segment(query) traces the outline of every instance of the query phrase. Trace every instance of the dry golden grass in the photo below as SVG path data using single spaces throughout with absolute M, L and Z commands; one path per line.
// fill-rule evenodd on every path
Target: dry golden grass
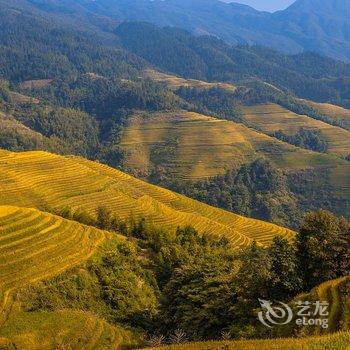
M 346 332 L 320 337 L 313 337 L 296 339 L 296 338 L 283 339 L 261 340 L 236 341 L 207 342 L 183 344 L 153 348 L 147 348 L 150 350 L 160 349 L 161 350 L 350 350 L 350 332 Z
M 315 109 L 315 110 L 332 118 L 337 121 L 341 121 L 346 129 L 350 131 L 350 110 L 339 106 L 327 103 L 318 103 L 311 101 L 305 100 L 301 100 L 302 102 L 307 104 L 311 107 Z
M 244 118 L 249 124 L 265 133 L 271 134 L 276 131 L 280 130 L 289 135 L 293 135 L 301 128 L 316 130 L 320 131 L 322 135 L 327 142 L 328 146 L 328 153 L 333 153 L 340 156 L 347 156 L 350 152 L 350 132 L 339 127 L 336 127 L 309 117 L 304 115 L 298 115 L 276 104 L 266 104 L 250 107 L 242 107 Z
M 91 213 L 95 213 L 98 206 L 104 205 L 110 208 L 121 219 L 144 217 L 156 225 L 175 229 L 179 226 L 193 225 L 200 233 L 207 233 L 219 237 L 223 236 L 229 238 L 235 246 L 247 246 L 254 239 L 263 244 L 269 244 L 275 235 L 279 235 L 289 238 L 293 237 L 293 231 L 265 222 L 247 218 L 219 209 L 204 204 L 159 187 L 148 184 L 115 169 L 77 157 L 65 157 L 43 152 L 28 152 L 22 153 L 0 152 L 0 203 L 25 207 L 40 207 L 45 204 L 55 207 L 69 206 L 73 208 L 83 208 Z
M 181 78 L 176 76 L 163 73 L 153 70 L 148 69 L 144 71 L 144 75 L 149 78 L 158 82 L 164 83 L 171 89 L 176 90 L 181 87 L 197 88 L 204 89 L 218 88 L 232 92 L 236 90 L 235 86 L 231 84 L 218 82 L 216 83 L 211 83 L 199 80 Z

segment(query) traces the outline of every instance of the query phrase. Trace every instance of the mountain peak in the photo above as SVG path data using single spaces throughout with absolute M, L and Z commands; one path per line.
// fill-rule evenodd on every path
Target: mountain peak
M 338 16 L 350 18 L 350 1 L 344 0 L 298 0 L 289 7 L 285 12 L 291 12 L 289 11 L 303 13 L 307 12 L 329 14 L 337 13 Z

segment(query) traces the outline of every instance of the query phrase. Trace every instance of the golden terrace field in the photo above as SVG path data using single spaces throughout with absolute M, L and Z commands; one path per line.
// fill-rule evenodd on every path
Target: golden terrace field
M 318 286 L 308 293 L 302 294 L 295 298 L 298 300 L 310 301 L 325 300 L 329 301 L 329 327 L 326 332 L 335 332 L 339 330 L 347 331 L 350 330 L 350 276 L 328 281 Z M 325 332 L 325 330 L 318 326 L 313 334 L 319 335 Z
M 161 83 L 165 83 L 167 87 L 171 89 L 176 90 L 181 87 L 197 88 L 204 89 L 219 88 L 230 91 L 234 92 L 236 88 L 234 85 L 226 83 L 211 83 L 199 80 L 191 79 L 186 79 L 152 70 L 149 69 L 144 71 L 144 75 L 149 78 L 153 80 Z
M 213 176 L 223 174 L 228 170 L 249 162 L 259 157 L 265 157 L 279 168 L 288 171 L 296 171 L 308 169 L 314 169 L 321 174 L 326 170 L 330 175 L 330 183 L 334 188 L 338 196 L 343 197 L 346 201 L 350 196 L 350 183 L 348 175 L 350 171 L 350 163 L 333 155 L 319 153 L 293 146 L 238 123 L 217 119 L 199 114 L 182 111 L 174 112 L 135 115 L 129 122 L 123 134 L 121 146 L 126 153 L 125 167 L 136 172 L 138 176 L 145 177 L 158 165 L 169 173 L 175 175 L 177 179 L 200 180 Z
M 132 333 L 109 325 L 104 321 L 86 312 L 65 310 L 52 312 L 22 312 L 21 305 L 16 300 L 16 294 L 22 288 L 39 281 L 53 277 L 89 259 L 103 242 L 112 239 L 112 234 L 33 209 L 28 209 L 9 206 L 0 206 L 0 349 L 45 349 L 49 350 L 58 348 L 91 349 L 113 349 L 118 347 L 121 342 L 131 342 Z M 113 235 L 115 240 L 119 236 Z
M 45 214 L 35 209 L 25 209 L 9 206 L 0 206 L 0 318 L 0 322 L 7 318 L 7 314 L 11 307 L 12 300 L 10 296 L 12 291 L 32 282 L 53 276 L 89 258 L 94 252 L 96 247 L 106 239 L 106 233 L 71 222 L 49 214 Z
M 144 217 L 154 224 L 174 229 L 180 226 L 192 225 L 200 232 L 229 238 L 235 246 L 250 244 L 254 239 L 263 244 L 269 243 L 276 234 L 289 238 L 293 237 L 293 232 L 275 225 L 257 220 L 247 218 L 209 206 L 167 190 L 146 183 L 119 171 L 100 164 L 75 157 L 65 157 L 43 152 L 12 153 L 5 151 L 0 151 L 0 203 L 25 207 L 41 207 L 45 205 L 58 208 L 69 206 L 74 209 L 83 208 L 91 213 L 95 213 L 98 206 L 104 205 L 110 208 L 121 219 Z
M 332 118 L 337 121 L 341 121 L 343 124 L 345 129 L 350 130 L 350 110 L 348 109 L 331 104 L 325 103 L 317 103 L 312 101 L 304 100 L 300 100 L 304 103 L 308 104 L 309 106 L 313 108 L 320 113 L 324 114 Z
M 340 156 L 347 156 L 350 152 L 350 132 L 342 128 L 330 125 L 321 121 L 316 120 L 307 116 L 296 114 L 276 104 L 266 104 L 242 108 L 244 119 L 255 128 L 269 134 L 271 134 L 279 130 L 283 131 L 286 135 L 293 135 L 301 128 L 319 130 L 328 144 L 328 153 L 333 153 Z M 350 119 L 350 110 L 349 112 L 349 121 Z
M 135 346 L 138 342 L 137 338 L 133 332 L 124 329 L 120 327 L 112 326 L 103 320 L 87 312 L 70 310 L 64 310 L 52 312 L 23 312 L 19 310 L 14 310 L 10 315 L 8 321 L 1 327 L 0 336 L 0 349 L 5 350 L 16 350 L 14 349 L 33 350 L 72 349 L 79 350 L 111 350 L 120 349 L 122 344 L 128 346 L 132 345 Z
M 340 333 L 322 337 L 314 337 L 299 339 L 285 339 L 263 340 L 239 341 L 206 342 L 176 345 L 157 348 L 151 348 L 150 350 L 158 349 L 163 350 L 348 350 L 350 342 L 350 332 Z

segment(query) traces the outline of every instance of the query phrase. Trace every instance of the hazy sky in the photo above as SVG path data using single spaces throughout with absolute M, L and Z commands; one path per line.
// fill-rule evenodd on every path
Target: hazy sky
M 296 1 L 294 0 L 223 0 L 226 2 L 235 2 L 245 4 L 255 8 L 259 10 L 263 10 L 272 12 L 275 11 L 287 8 L 290 4 L 291 4 Z

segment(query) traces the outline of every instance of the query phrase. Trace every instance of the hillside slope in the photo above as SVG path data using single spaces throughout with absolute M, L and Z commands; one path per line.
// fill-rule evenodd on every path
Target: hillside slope
M 243 117 L 251 126 L 268 134 L 272 134 L 278 131 L 282 131 L 285 135 L 295 135 L 301 128 L 318 131 L 327 144 L 327 153 L 332 153 L 341 156 L 347 156 L 350 151 L 350 132 L 339 127 L 333 126 L 321 121 L 316 120 L 307 116 L 294 113 L 276 104 L 268 104 L 264 105 L 258 105 L 250 107 L 243 107 Z
M 331 104 L 327 103 L 318 103 L 311 101 L 302 100 L 302 101 L 321 113 L 322 113 L 332 118 L 336 121 L 340 121 L 343 125 L 345 129 L 350 130 L 350 110 L 348 109 Z
M 92 257 L 102 243 L 112 238 L 112 234 L 49 214 L 41 212 L 35 209 L 29 209 L 10 206 L 0 206 L 0 344 L 0 349 L 51 349 L 59 347 L 79 349 L 114 349 L 123 342 L 131 342 L 132 333 L 119 328 L 110 326 L 104 321 L 87 312 L 67 310 L 51 312 L 24 312 L 16 297 L 16 293 L 20 293 L 20 289 L 40 281 L 54 277 L 75 266 L 79 265 Z
M 112 168 L 80 158 L 59 156 L 43 152 L 12 153 L 5 151 L 0 151 L 0 204 L 30 207 L 41 207 L 45 205 L 61 208 L 68 205 L 74 209 L 82 208 L 94 214 L 98 206 L 104 205 L 110 208 L 120 219 L 137 218 L 144 217 L 155 224 L 175 229 L 179 226 L 191 225 L 201 233 L 207 233 L 216 236 L 224 236 L 230 239 L 234 245 L 238 246 L 250 244 L 254 239 L 263 244 L 269 243 L 276 234 L 289 238 L 293 237 L 293 232 L 275 225 L 257 220 L 245 218 L 201 203 L 156 186 L 151 185 Z
M 329 318 L 328 316 L 329 327 L 326 331 L 320 327 L 317 327 L 313 334 L 322 334 L 326 332 L 349 331 L 350 329 L 350 276 L 326 282 L 318 286 L 308 293 L 305 293 L 295 298 L 295 300 L 310 301 L 316 302 L 317 300 L 329 302 L 329 307 L 327 311 L 329 311 Z M 309 329 L 304 329 L 304 333 L 308 334 Z
M 146 78 L 149 78 L 157 82 L 164 83 L 169 89 L 176 90 L 181 87 L 191 88 L 206 89 L 219 88 L 228 91 L 234 92 L 236 88 L 233 84 L 223 83 L 213 83 L 207 82 L 200 80 L 190 79 L 186 79 L 176 76 L 164 73 L 150 69 L 146 69 L 143 73 Z
M 93 253 L 98 245 L 102 243 L 107 237 L 104 232 L 93 229 L 32 209 L 25 209 L 9 206 L 0 206 L 0 249 L 1 255 L 0 262 L 1 266 L 0 277 L 0 294 L 1 298 L 0 321 L 5 320 L 12 303 L 11 292 L 25 285 L 45 278 L 52 277 L 69 268 L 89 258 Z
M 259 157 L 265 157 L 281 169 L 288 171 L 295 171 L 304 169 L 325 169 L 330 172 L 330 183 L 334 188 L 338 195 L 348 200 L 350 192 L 350 183 L 346 176 L 350 168 L 349 163 L 336 157 L 311 151 L 293 146 L 238 123 L 217 119 L 199 114 L 182 111 L 174 112 L 146 114 L 137 114 L 131 119 L 123 134 L 121 146 L 126 152 L 125 166 L 143 176 L 152 172 L 152 168 L 165 169 L 177 178 L 198 180 L 225 173 L 226 171 L 248 162 Z M 334 130 L 347 133 L 346 129 L 334 128 Z M 344 147 L 344 154 L 349 151 L 349 147 Z M 346 137 L 342 140 L 347 144 L 348 140 Z M 339 147 L 343 147 L 340 142 Z

